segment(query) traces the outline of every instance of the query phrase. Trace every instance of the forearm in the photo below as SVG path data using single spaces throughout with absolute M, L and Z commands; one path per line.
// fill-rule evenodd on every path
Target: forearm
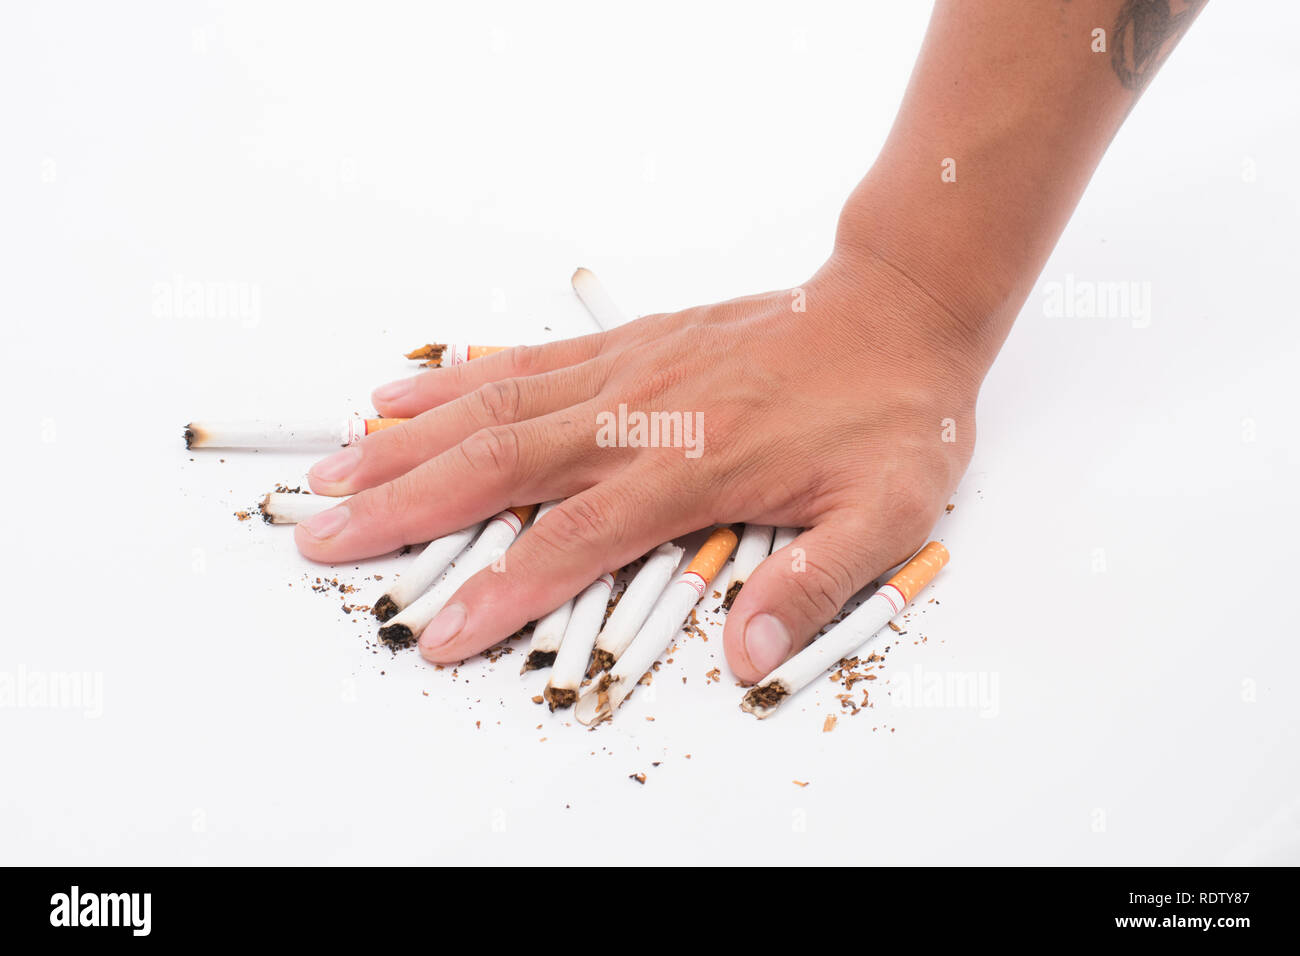
M 1203 5 L 1204 0 L 939 0 L 898 117 L 878 160 L 844 207 L 837 237 L 838 260 L 880 260 L 901 273 L 951 315 L 981 368 L 989 366 L 1109 143 L 1149 79 Z

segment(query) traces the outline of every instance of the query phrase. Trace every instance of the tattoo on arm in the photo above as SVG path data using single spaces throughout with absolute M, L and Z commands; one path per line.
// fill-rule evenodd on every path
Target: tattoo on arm
M 1111 60 L 1113 68 L 1123 86 L 1129 90 L 1141 91 L 1182 36 L 1207 0 L 1124 0 L 1111 33 Z

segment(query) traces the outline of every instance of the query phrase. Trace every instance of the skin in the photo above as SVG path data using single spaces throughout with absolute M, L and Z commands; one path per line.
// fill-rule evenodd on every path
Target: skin
M 1175 0 L 984 0 L 977 4 L 939 0 L 896 123 L 879 158 L 844 206 L 831 256 L 802 286 L 637 320 L 607 333 L 506 352 L 384 385 L 372 397 L 381 414 L 416 420 L 381 432 L 316 464 L 309 477 L 314 493 L 356 497 L 296 527 L 297 544 L 306 557 L 331 564 L 374 555 L 454 531 L 510 506 L 567 499 L 517 539 L 503 565 L 471 577 L 420 637 L 419 652 L 432 663 L 457 662 L 496 643 L 557 606 L 596 579 L 674 537 L 717 523 L 754 522 L 807 529 L 753 572 L 725 620 L 727 662 L 740 681 L 755 682 L 808 642 L 856 592 L 921 547 L 972 457 L 979 386 L 1111 138 L 1202 4 Z M 692 459 L 679 448 L 600 447 L 597 416 L 622 405 L 632 410 L 703 413 L 704 451 Z M 1107 51 L 1095 50 L 1098 27 L 1106 30 Z

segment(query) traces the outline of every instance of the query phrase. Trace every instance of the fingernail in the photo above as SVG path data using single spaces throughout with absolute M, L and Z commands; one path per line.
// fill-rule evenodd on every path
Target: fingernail
M 462 629 L 466 618 L 465 607 L 457 602 L 444 607 L 427 626 L 420 637 L 420 644 L 427 648 L 439 647 L 451 641 Z
M 346 505 L 339 505 L 301 522 L 299 526 L 312 536 L 318 538 L 328 538 L 338 533 L 347 523 L 350 518 L 350 512 Z
M 744 637 L 745 650 L 750 661 L 756 669 L 765 674 L 782 664 L 789 655 L 792 648 L 792 639 L 786 628 L 780 620 L 769 614 L 760 614 L 751 618 L 746 626 Z
M 374 402 L 381 403 L 394 401 L 406 395 L 414 385 L 415 378 L 405 378 L 381 386 L 373 391 L 372 398 Z
M 331 455 L 316 463 L 310 470 L 310 476 L 328 482 L 336 482 L 344 479 L 354 471 L 359 464 L 362 456 L 361 448 L 353 446 L 346 448 Z

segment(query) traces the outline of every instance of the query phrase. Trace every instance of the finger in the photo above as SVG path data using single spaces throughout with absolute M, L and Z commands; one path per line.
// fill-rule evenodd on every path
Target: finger
M 791 544 L 769 556 L 747 579 L 725 620 L 724 651 L 733 673 L 744 683 L 755 683 L 804 646 L 828 623 L 852 596 L 892 565 L 893 554 L 881 554 L 881 529 L 853 516 L 832 516 L 797 537 Z
M 604 333 L 595 334 L 534 346 L 518 346 L 458 365 L 435 369 L 385 384 L 371 393 L 375 409 L 387 417 L 414 417 L 430 409 L 471 392 L 487 383 L 542 374 L 590 360 L 601 352 Z
M 599 390 L 599 371 L 591 362 L 543 374 L 484 383 L 473 391 L 401 425 L 378 431 L 314 464 L 307 477 L 314 493 L 335 496 L 349 495 L 394 479 L 483 429 L 506 426 L 576 405 L 590 398 Z
M 422 633 L 419 644 L 422 656 L 434 663 L 458 661 L 487 648 L 519 630 L 526 622 L 542 617 L 603 574 L 623 566 L 667 540 L 693 530 L 702 522 L 680 498 L 645 486 L 645 482 L 625 472 L 559 504 L 535 523 L 506 553 L 501 569 L 487 569 L 468 580 Z
M 571 409 L 519 423 L 482 429 L 443 453 L 388 482 L 366 490 L 296 526 L 295 540 L 302 555 L 329 564 L 380 554 L 464 528 L 507 507 L 566 496 L 589 486 L 599 477 L 594 467 L 612 456 L 594 456 L 590 416 Z

